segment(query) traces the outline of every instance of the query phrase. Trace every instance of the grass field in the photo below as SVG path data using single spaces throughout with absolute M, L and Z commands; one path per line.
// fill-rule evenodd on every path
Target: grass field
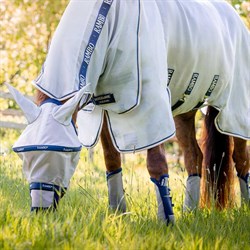
M 157 208 L 153 185 L 150 181 L 146 170 L 144 154 L 126 155 L 123 167 L 124 183 L 128 209 L 127 214 L 121 214 L 109 211 L 107 207 L 108 202 L 104 163 L 100 146 L 95 149 L 94 163 L 88 162 L 88 152 L 84 149 L 81 154 L 81 161 L 71 182 L 70 189 L 62 200 L 56 213 L 33 214 L 29 212 L 30 204 L 28 184 L 22 174 L 22 163 L 10 149 L 11 145 L 15 139 L 16 132 L 10 130 L 6 133 L 1 132 L 0 181 L 0 249 L 105 249 L 126 249 L 130 250 L 145 249 L 235 249 L 250 250 L 250 210 L 246 207 L 239 208 L 239 205 L 232 209 L 220 212 L 212 208 L 199 210 L 192 214 L 183 214 L 182 209 L 185 178 L 186 174 L 176 163 L 173 150 L 169 150 L 171 186 L 173 198 L 175 205 L 176 223 L 175 227 L 169 227 L 157 221 L 156 214 Z M 239 196 L 237 184 L 235 193 Z

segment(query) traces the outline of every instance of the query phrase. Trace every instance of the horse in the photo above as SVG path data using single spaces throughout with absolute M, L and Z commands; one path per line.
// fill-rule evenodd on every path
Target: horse
M 10 90 L 25 113 L 29 124 L 13 147 L 23 160 L 24 172 L 29 182 L 32 202 L 31 210 L 55 208 L 68 187 L 70 179 L 78 162 L 81 146 L 92 147 L 101 139 L 107 173 L 107 180 L 110 208 L 126 212 L 126 202 L 122 180 L 121 153 L 126 153 L 147 150 L 147 167 L 151 180 L 155 186 L 158 205 L 158 218 L 172 225 L 175 220 L 170 193 L 168 167 L 163 143 L 176 134 L 184 155 L 184 163 L 188 174 L 184 205 L 185 211 L 191 211 L 199 207 L 201 175 L 206 184 L 203 189 L 205 198 L 204 202 L 208 204 L 211 194 L 216 200 L 218 208 L 225 208 L 231 198 L 231 185 L 233 177 L 230 157 L 232 156 L 240 183 L 242 202 L 249 203 L 249 153 L 247 149 L 247 141 L 250 137 L 249 130 L 250 124 L 249 115 L 250 107 L 248 91 L 249 91 L 249 33 L 238 15 L 228 3 L 220 1 L 124 1 L 112 0 L 78 1 L 71 0 L 66 9 L 53 37 L 47 57 L 40 74 L 34 83 L 37 90 L 36 105 L 25 99 L 10 86 Z M 208 105 L 205 121 L 205 158 L 196 140 L 195 115 L 198 109 Z M 77 120 L 78 126 L 78 137 L 75 125 Z

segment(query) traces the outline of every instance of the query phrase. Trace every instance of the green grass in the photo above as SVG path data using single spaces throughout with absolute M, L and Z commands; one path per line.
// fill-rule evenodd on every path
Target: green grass
M 168 227 L 163 223 L 157 221 L 156 212 L 157 208 L 153 185 L 150 181 L 146 170 L 144 154 L 127 155 L 123 168 L 124 181 L 128 210 L 127 214 L 122 214 L 109 211 L 108 205 L 104 163 L 100 146 L 96 147 L 93 164 L 89 162 L 87 149 L 82 151 L 80 163 L 70 185 L 70 189 L 61 201 L 58 211 L 53 213 L 30 214 L 30 203 L 28 185 L 22 174 L 21 162 L 15 154 L 8 150 L 15 137 L 9 132 L 2 136 L 6 140 L 1 140 L 1 147 L 8 153 L 1 152 L 0 161 L 0 249 L 105 249 L 126 249 L 130 250 L 145 249 L 235 249 L 250 249 L 250 211 L 248 207 L 236 208 L 220 212 L 213 209 L 199 210 L 192 214 L 183 214 L 182 209 L 185 174 L 175 163 L 173 158 L 170 162 L 170 182 L 175 205 L 176 223 L 175 227 Z

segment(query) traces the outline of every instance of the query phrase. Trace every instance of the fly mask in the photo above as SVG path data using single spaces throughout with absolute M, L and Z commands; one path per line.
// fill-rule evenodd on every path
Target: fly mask
M 72 98 L 62 105 L 61 102 L 54 99 L 48 99 L 38 106 L 25 97 L 9 84 L 6 85 L 20 107 L 28 121 L 28 125 L 14 145 L 13 149 L 23 161 L 23 171 L 30 185 L 30 189 L 32 201 L 32 210 L 43 209 L 51 207 L 55 208 L 60 198 L 67 188 L 78 163 L 81 148 L 81 144 L 77 136 L 77 132 L 72 120 L 72 116 L 79 103 L 83 104 L 89 100 L 90 96 L 84 89 L 80 91 Z

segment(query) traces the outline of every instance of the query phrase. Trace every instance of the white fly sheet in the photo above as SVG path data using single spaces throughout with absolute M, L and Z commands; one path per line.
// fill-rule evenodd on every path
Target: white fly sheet
M 171 91 L 172 100 L 172 107 L 182 98 L 186 91 L 185 101 L 182 105 L 172 111 L 174 116 L 191 110 L 200 102 L 205 101 L 205 104 L 213 106 L 219 110 L 220 112 L 216 119 L 215 124 L 218 130 L 223 133 L 246 139 L 250 139 L 250 52 L 250 35 L 244 24 L 232 6 L 225 1 L 188 1 L 157 1 L 162 18 L 167 49 L 169 76 L 169 87 Z
M 99 133 L 103 118 L 103 110 L 107 110 L 107 115 L 114 144 L 121 151 L 135 151 L 158 144 L 174 135 L 175 131 L 171 110 L 169 92 L 167 86 L 167 59 L 164 46 L 164 33 L 161 18 L 157 4 L 153 1 L 112 1 L 108 0 L 100 1 L 76 1 L 72 0 L 69 4 L 63 16 L 52 41 L 48 55 L 41 74 L 36 81 L 36 86 L 52 98 L 61 99 L 67 98 L 80 88 L 86 88 L 86 91 L 91 92 L 86 83 L 94 90 L 95 102 L 101 105 L 97 106 L 91 104 L 85 107 L 85 111 L 80 112 L 78 123 L 80 141 L 86 146 L 93 146 L 98 139 Z
M 164 1 L 128 0 L 124 1 L 114 0 L 71 0 L 54 35 L 47 58 L 44 64 L 41 74 L 35 81 L 35 86 L 52 98 L 63 100 L 72 96 L 81 88 L 86 88 L 86 92 L 93 94 L 93 100 L 79 112 L 78 118 L 79 136 L 80 140 L 85 147 L 93 147 L 98 140 L 102 125 L 104 113 L 106 113 L 113 143 L 118 150 L 122 152 L 136 151 L 152 147 L 166 140 L 174 135 L 175 131 L 171 108 L 171 102 L 174 107 L 173 114 L 177 115 L 191 110 L 201 101 L 220 109 L 216 122 L 217 127 L 221 132 L 234 135 L 246 139 L 250 139 L 250 105 L 249 48 L 249 34 L 237 14 L 225 1 Z M 178 101 L 182 100 L 185 93 L 185 102 L 177 106 Z

